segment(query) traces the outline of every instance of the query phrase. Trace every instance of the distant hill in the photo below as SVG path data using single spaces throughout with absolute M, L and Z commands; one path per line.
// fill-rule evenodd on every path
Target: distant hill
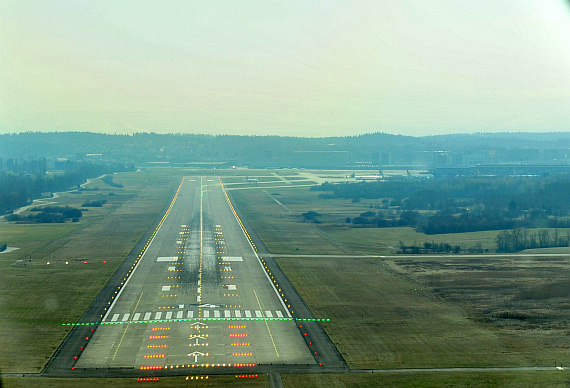
M 511 163 L 534 164 L 564 164 L 570 150 L 570 132 L 558 133 L 491 133 L 457 134 L 417 137 L 376 133 L 354 136 L 314 138 L 267 136 L 252 136 L 136 133 L 132 135 L 117 135 L 82 132 L 28 132 L 0 135 L 0 159 L 5 160 L 11 159 L 28 160 L 44 157 L 48 159 L 65 158 L 72 160 L 97 160 L 142 163 L 151 162 L 184 163 L 225 162 L 232 165 L 259 167 L 286 167 L 353 168 L 358 167 L 383 168 L 396 167 L 471 166 L 479 164 L 506 164 Z

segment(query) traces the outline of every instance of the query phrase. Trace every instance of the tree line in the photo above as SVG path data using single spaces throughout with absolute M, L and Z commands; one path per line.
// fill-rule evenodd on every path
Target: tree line
M 551 231 L 544 229 L 536 231 L 532 231 L 525 228 L 515 228 L 511 230 L 506 230 L 498 234 L 496 239 L 497 247 L 497 252 L 518 252 L 527 249 L 557 247 L 568 247 L 570 240 L 570 231 L 563 235 L 557 228 L 551 234 Z
M 555 228 L 570 227 L 570 179 L 566 174 L 556 176 L 528 177 L 459 177 L 452 179 L 422 180 L 409 179 L 338 184 L 324 183 L 310 189 L 325 192 L 319 195 L 322 198 L 344 198 L 358 201 L 362 198 L 382 200 L 383 208 L 395 213 L 397 217 L 386 217 L 381 210 L 377 213 L 367 212 L 351 219 L 347 218 L 347 222 L 360 227 L 379 227 L 410 226 L 427 234 L 459 233 L 476 231 L 521 228 L 546 227 Z
M 22 206 L 29 204 L 33 200 L 41 197 L 42 193 L 60 191 L 64 191 L 83 183 L 88 179 L 115 172 L 128 171 L 134 171 L 134 165 L 127 165 L 119 163 L 98 164 L 90 163 L 82 163 L 76 169 L 60 174 L 32 173 L 25 172 L 15 173 L 5 170 L 0 172 L 0 214 L 4 214 Z
M 63 223 L 69 219 L 76 223 L 83 214 L 82 210 L 68 206 L 63 207 L 61 206 L 49 206 L 47 207 L 29 209 L 33 213 L 25 217 L 18 214 L 11 214 L 6 217 L 8 221 L 28 221 L 40 223 Z

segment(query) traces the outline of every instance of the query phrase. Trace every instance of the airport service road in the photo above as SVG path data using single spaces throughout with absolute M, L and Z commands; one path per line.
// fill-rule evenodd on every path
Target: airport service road
M 122 367 L 146 370 L 211 366 L 219 367 L 265 364 L 315 364 L 314 360 L 289 313 L 269 279 L 232 210 L 218 177 L 185 177 L 170 211 L 123 287 L 117 290 L 117 295 L 75 366 L 79 368 L 109 368 Z

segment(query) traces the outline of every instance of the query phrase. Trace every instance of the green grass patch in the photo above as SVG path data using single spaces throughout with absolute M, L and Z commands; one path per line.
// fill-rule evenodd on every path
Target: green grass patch
M 233 190 L 229 192 L 235 205 L 253 227 L 262 240 L 269 251 L 273 253 L 316 254 L 336 254 L 349 253 L 349 250 L 326 235 L 315 224 L 299 222 L 299 216 L 289 212 L 287 208 L 276 202 L 274 198 L 281 198 L 270 195 L 273 191 L 268 188 L 264 190 Z
M 410 278 L 389 263 L 377 259 L 287 258 L 278 260 L 281 267 L 316 316 L 332 318 L 322 325 L 349 365 L 354 368 L 419 368 L 432 367 L 536 365 L 537 359 L 534 355 L 544 350 L 541 346 L 521 337 L 512 337 L 493 326 L 476 321 L 463 308 L 443 300 L 429 288 Z
M 409 227 L 379 228 L 354 228 L 331 226 L 323 226 L 324 231 L 353 250 L 360 253 L 392 254 L 396 252 L 400 241 L 403 241 L 407 245 L 418 245 L 423 246 L 423 242 L 447 243 L 453 246 L 457 245 L 461 246 L 463 250 L 473 247 L 479 242 L 482 249 L 486 249 L 493 252 L 496 248 L 496 237 L 499 231 L 486 231 L 462 233 L 427 235 Z
M 234 376 L 212 375 L 203 375 L 193 376 L 192 380 L 184 376 L 170 377 L 160 377 L 158 381 L 139 381 L 135 378 L 62 378 L 18 377 L 3 377 L 0 386 L 8 388 L 46 388 L 107 387 L 120 388 L 124 387 L 141 386 L 182 387 L 194 386 L 205 387 L 241 387 L 245 386 L 254 388 L 269 387 L 269 382 L 266 375 L 260 374 L 257 378 L 239 379 Z
M 91 208 L 78 223 L 52 224 L 18 224 L 6 222 L 0 223 L 0 233 L 10 246 L 20 247 L 21 249 L 0 255 L 0 349 L 0 364 L 3 372 L 36 372 L 42 368 L 65 337 L 70 327 L 60 325 L 64 322 L 76 322 L 137 242 L 160 214 L 162 208 L 170 199 L 180 179 L 172 170 L 155 170 L 136 173 L 114 174 L 114 181 L 125 185 L 124 189 L 112 188 L 118 195 L 108 196 L 109 202 L 100 208 Z M 100 191 L 87 191 L 82 194 L 64 193 L 54 200 L 59 204 L 79 207 L 84 201 L 101 195 Z M 32 261 L 28 261 L 31 253 Z
M 438 372 L 378 373 L 319 374 L 293 375 L 282 375 L 284 386 L 289 388 L 300 387 L 308 388 L 327 387 L 361 388 L 368 387 L 416 387 L 420 388 L 459 387 L 511 387 L 515 388 L 526 387 L 568 387 L 570 383 L 570 372 L 554 370 L 552 371 L 486 371 L 464 372 Z

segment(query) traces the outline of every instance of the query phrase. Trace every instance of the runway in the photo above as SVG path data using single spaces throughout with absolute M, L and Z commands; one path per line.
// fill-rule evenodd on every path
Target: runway
M 185 177 L 167 215 L 131 271 L 110 301 L 100 324 L 75 364 L 75 368 L 131 368 L 143 370 L 214 367 L 253 367 L 260 364 L 316 364 L 314 359 L 292 318 L 291 312 L 279 295 L 278 289 L 268 275 L 231 205 L 219 179 L 215 177 Z

